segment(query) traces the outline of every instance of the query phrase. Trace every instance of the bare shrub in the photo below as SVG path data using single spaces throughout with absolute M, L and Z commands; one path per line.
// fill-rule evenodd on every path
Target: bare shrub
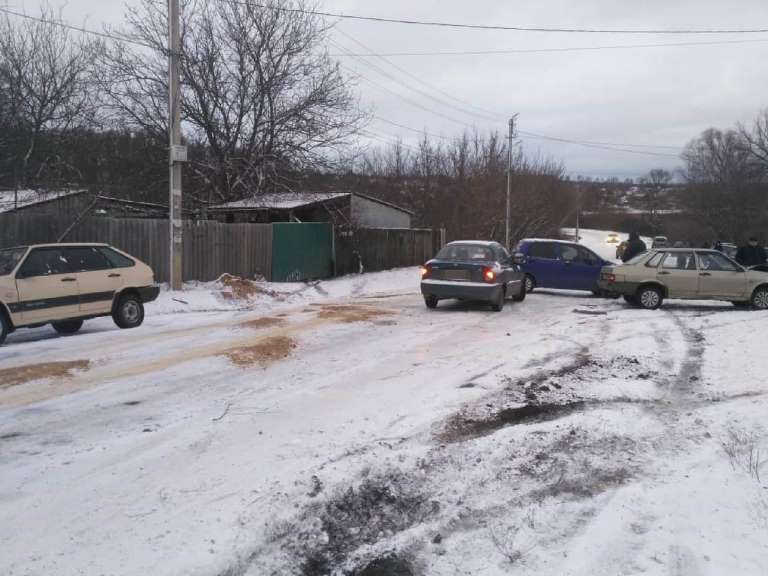
M 764 454 L 762 454 L 759 444 L 759 436 L 753 432 L 746 431 L 735 428 L 728 429 L 726 437 L 721 443 L 724 450 L 730 461 L 733 470 L 740 469 L 752 477 L 759 483 L 761 482 L 761 471 L 766 463 Z
M 513 525 L 509 526 L 499 526 L 495 528 L 489 528 L 489 533 L 491 541 L 496 549 L 504 558 L 510 564 L 515 564 L 521 560 L 535 548 L 535 544 L 526 544 L 521 542 L 520 533 L 523 527 L 519 525 Z

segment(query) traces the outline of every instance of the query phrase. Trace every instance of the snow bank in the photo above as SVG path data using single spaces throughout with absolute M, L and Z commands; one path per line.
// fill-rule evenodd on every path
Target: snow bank
M 419 278 L 418 268 L 411 267 L 358 275 L 351 275 L 327 280 L 297 283 L 279 283 L 243 280 L 227 275 L 213 282 L 186 282 L 182 291 L 172 291 L 164 284 L 157 300 L 147 306 L 153 315 L 192 312 L 207 312 L 253 310 L 265 311 L 331 299 L 338 300 L 381 295 L 408 294 L 418 290 Z M 240 283 L 246 284 L 245 290 Z M 237 283 L 234 287 L 232 279 Z

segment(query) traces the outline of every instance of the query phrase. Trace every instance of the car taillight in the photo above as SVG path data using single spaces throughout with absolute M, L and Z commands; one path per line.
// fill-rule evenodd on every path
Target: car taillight
M 420 269 L 420 273 L 422 278 L 426 278 L 429 273 L 429 268 L 425 266 L 421 266 Z
M 604 274 L 602 275 L 604 280 L 610 283 L 614 283 L 616 280 L 616 276 L 613 274 Z
M 483 273 L 483 277 L 486 282 L 491 282 L 495 280 L 496 276 L 495 272 L 491 269 L 490 268 L 486 268 Z

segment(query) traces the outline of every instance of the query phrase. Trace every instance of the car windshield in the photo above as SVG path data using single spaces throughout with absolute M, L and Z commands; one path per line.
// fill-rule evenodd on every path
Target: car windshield
M 623 264 L 628 265 L 634 265 L 639 263 L 645 259 L 648 255 L 648 252 L 644 252 L 642 253 L 637 255 L 632 258 Z
M 466 261 L 493 261 L 493 254 L 490 248 L 484 245 L 464 244 L 449 244 L 440 250 L 437 255 L 437 259 L 445 260 Z
M 26 247 L 18 247 L 14 248 L 0 250 L 0 276 L 8 275 L 14 270 L 20 259 L 26 251 Z

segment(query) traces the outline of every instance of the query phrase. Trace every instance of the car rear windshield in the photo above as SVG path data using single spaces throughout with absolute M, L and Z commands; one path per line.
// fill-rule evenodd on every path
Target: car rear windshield
M 489 247 L 483 245 L 463 244 L 450 245 L 450 244 L 441 249 L 436 256 L 437 259 L 445 260 L 464 261 L 490 261 L 494 260 L 493 253 Z
M 20 259 L 23 256 L 27 249 L 26 247 L 18 247 L 16 248 L 6 249 L 0 250 L 0 276 L 7 275 L 11 273 L 14 270 Z
M 644 252 L 642 253 L 637 255 L 626 262 L 623 264 L 629 265 L 633 265 L 637 264 L 642 261 L 642 260 L 648 256 L 648 252 Z

